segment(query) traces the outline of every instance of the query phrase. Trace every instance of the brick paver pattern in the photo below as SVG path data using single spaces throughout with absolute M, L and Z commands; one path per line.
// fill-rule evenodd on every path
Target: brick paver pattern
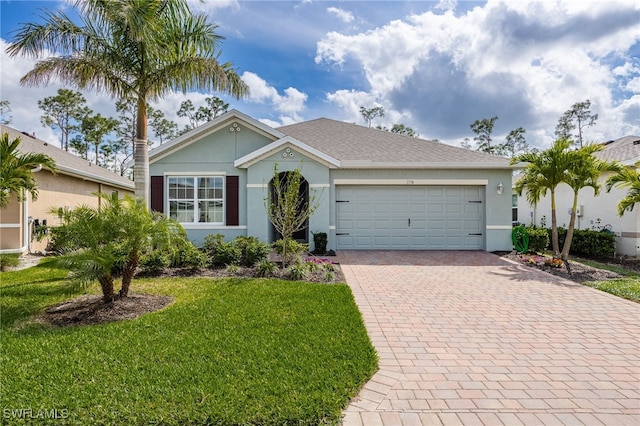
M 379 370 L 344 411 L 344 425 L 640 425 L 640 305 L 484 252 L 420 252 L 347 251 L 339 253 L 339 262 L 363 316 L 366 327 L 379 356 Z

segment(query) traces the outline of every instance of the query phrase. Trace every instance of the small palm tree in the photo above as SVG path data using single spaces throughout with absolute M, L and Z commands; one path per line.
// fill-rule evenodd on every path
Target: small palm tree
M 245 95 L 249 89 L 229 63 L 219 63 L 219 41 L 223 38 L 215 33 L 217 26 L 208 22 L 206 14 L 192 14 L 186 0 L 125 0 L 115 1 L 93 0 L 75 0 L 81 24 L 77 24 L 62 12 L 47 13 L 44 24 L 25 23 L 6 51 L 12 56 L 19 54 L 31 57 L 40 57 L 46 52 L 57 53 L 39 62 L 21 80 L 22 84 L 34 86 L 48 83 L 53 76 L 64 83 L 82 89 L 93 89 L 104 91 L 117 98 L 137 97 L 137 125 L 134 154 L 134 175 L 136 194 L 147 206 L 149 201 L 149 174 L 147 132 L 147 102 L 161 97 L 173 90 L 206 89 L 226 92 L 237 97 Z
M 142 200 L 127 196 L 120 200 L 115 193 L 111 195 L 105 194 L 95 194 L 103 199 L 100 207 L 81 206 L 69 211 L 55 210 L 62 221 L 62 225 L 52 229 L 53 239 L 60 248 L 60 255 L 46 263 L 73 270 L 72 281 L 81 286 L 87 286 L 96 280 L 100 283 L 104 302 L 109 303 L 118 298 L 127 297 L 132 279 L 139 264 L 142 254 L 154 249 L 170 248 L 186 241 L 186 234 L 178 223 L 168 219 L 158 213 L 148 211 Z M 121 277 L 121 289 L 115 294 L 115 279 Z
M 38 197 L 38 191 L 35 179 L 33 175 L 33 169 L 43 166 L 55 173 L 56 169 L 56 164 L 52 158 L 42 153 L 20 153 L 18 149 L 21 142 L 20 136 L 10 141 L 8 133 L 3 133 L 0 139 L 0 207 L 6 206 L 10 201 L 13 194 L 17 197 L 18 201 L 24 201 L 28 192 L 35 201 Z
M 599 178 L 603 172 L 614 172 L 620 169 L 617 163 L 604 161 L 592 155 L 604 148 L 599 144 L 587 144 L 576 150 L 568 151 L 567 154 L 570 159 L 570 165 L 565 182 L 573 189 L 573 202 L 569 225 L 561 254 L 561 258 L 566 266 L 568 271 L 571 272 L 568 261 L 568 257 L 572 241 L 574 231 L 579 192 L 582 188 L 589 187 L 593 188 L 595 197 L 599 194 L 600 188 Z
M 632 212 L 636 203 L 640 202 L 640 175 L 637 170 L 640 165 L 640 161 L 631 167 L 620 167 L 616 174 L 608 178 L 606 184 L 606 188 L 608 192 L 615 186 L 617 188 L 628 188 L 627 195 L 617 204 L 617 209 L 619 216 L 623 216 L 625 212 Z
M 571 167 L 572 156 L 567 152 L 572 143 L 565 139 L 557 139 L 550 149 L 539 152 L 531 152 L 522 154 L 513 158 L 511 164 L 528 163 L 524 169 L 522 177 L 516 182 L 515 189 L 519 196 L 526 189 L 527 201 L 535 206 L 546 193 L 550 191 L 551 205 L 552 249 L 555 257 L 560 257 L 560 252 L 558 238 L 556 211 L 556 188 L 560 183 L 568 181 L 568 174 Z

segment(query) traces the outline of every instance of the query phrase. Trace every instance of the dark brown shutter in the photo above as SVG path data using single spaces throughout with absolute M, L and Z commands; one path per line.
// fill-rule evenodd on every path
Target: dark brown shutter
M 151 209 L 154 211 L 160 212 L 162 213 L 164 209 L 164 176 L 151 176 L 151 190 L 150 194 L 151 198 Z
M 226 226 L 239 226 L 239 176 L 226 176 L 226 197 L 225 201 L 226 211 Z

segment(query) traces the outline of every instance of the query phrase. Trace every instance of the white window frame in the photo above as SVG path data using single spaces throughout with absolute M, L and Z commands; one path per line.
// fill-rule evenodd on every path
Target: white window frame
M 219 225 L 224 225 L 226 218 L 226 176 L 221 174 L 200 174 L 196 175 L 176 174 L 166 175 L 166 195 L 168 216 L 171 217 L 171 202 L 193 202 L 193 221 L 178 222 L 182 224 L 198 224 L 210 226 Z M 209 222 L 203 222 L 199 221 L 200 215 L 199 201 L 219 201 L 221 204 L 222 214 L 221 221 Z M 199 198 L 199 182 L 201 178 L 220 179 L 222 188 L 222 198 Z M 193 198 L 170 198 L 171 179 L 191 179 L 193 184 Z

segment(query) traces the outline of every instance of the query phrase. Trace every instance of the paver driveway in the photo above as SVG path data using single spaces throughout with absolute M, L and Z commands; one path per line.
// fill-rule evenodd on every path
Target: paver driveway
M 408 252 L 348 251 L 339 253 L 339 261 L 361 311 L 371 339 L 378 352 L 380 369 L 345 411 L 344 425 L 437 425 L 442 424 L 543 425 L 640 425 L 640 305 L 503 259 L 487 252 Z

